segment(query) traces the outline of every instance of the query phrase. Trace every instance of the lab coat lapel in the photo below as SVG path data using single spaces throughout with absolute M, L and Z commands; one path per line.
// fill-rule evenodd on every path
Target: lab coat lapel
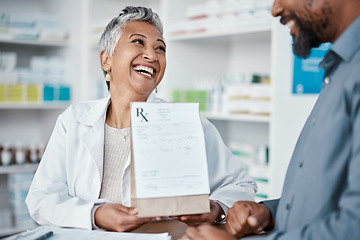
M 104 143 L 103 145 L 104 137 L 104 123 L 100 121 L 99 121 L 81 136 L 85 147 L 90 153 L 95 164 L 99 172 L 100 179 L 101 177 L 102 179 L 103 165 L 103 151 Z
M 94 106 L 89 109 L 79 120 L 79 123 L 84 125 L 85 130 L 81 136 L 81 138 L 87 151 L 90 153 L 97 168 L 98 169 L 100 178 L 102 178 L 103 170 L 103 163 L 104 141 L 104 125 L 106 117 L 107 108 L 110 103 L 110 94 L 107 98 L 94 102 Z M 162 102 L 153 93 L 148 97 L 147 102 Z M 130 157 L 127 162 L 125 168 L 129 167 L 130 163 Z
M 102 178 L 103 168 L 103 162 L 104 140 L 104 124 L 106 116 L 106 112 L 109 102 L 109 98 L 100 100 L 95 103 L 93 107 L 88 110 L 79 120 L 80 124 L 83 124 L 85 129 L 83 133 L 81 134 L 81 138 L 87 151 L 90 153 L 99 173 L 100 179 Z

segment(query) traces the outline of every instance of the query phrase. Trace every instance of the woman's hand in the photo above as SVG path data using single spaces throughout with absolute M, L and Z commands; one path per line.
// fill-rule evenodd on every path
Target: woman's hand
M 182 236 L 179 240 L 185 240 L 189 239 L 194 240 L 235 240 L 235 238 L 234 238 L 226 232 L 222 230 L 216 228 L 208 224 L 205 224 L 198 227 L 190 227 L 186 230 L 186 234 Z
M 227 232 L 236 237 L 239 238 L 252 233 L 257 233 L 261 232 L 264 228 L 268 227 L 272 227 L 273 222 L 272 216 L 269 209 L 265 204 L 247 201 L 237 201 L 233 207 L 229 209 L 227 218 L 226 227 Z
M 175 216 L 171 216 L 171 218 L 181 221 L 185 223 L 190 226 L 198 226 L 204 223 L 213 223 L 218 217 L 219 216 L 224 213 L 222 208 L 221 207 L 217 202 L 210 200 L 210 212 L 208 213 L 201 214 L 187 215 Z
M 96 209 L 94 216 L 96 226 L 103 229 L 113 231 L 122 232 L 126 231 L 130 231 L 139 227 L 144 223 L 157 220 L 157 218 L 141 218 L 137 217 L 138 211 L 137 209 L 131 207 L 127 207 L 120 204 L 108 203 L 103 205 Z

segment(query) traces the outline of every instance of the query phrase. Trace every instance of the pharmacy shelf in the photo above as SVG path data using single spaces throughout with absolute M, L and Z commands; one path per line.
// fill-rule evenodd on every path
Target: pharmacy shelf
M 30 40 L 19 40 L 8 38 L 0 38 L 0 43 L 2 44 L 21 45 L 39 46 L 58 47 L 68 47 L 69 45 L 67 41 L 48 41 Z
M 25 104 L 27 103 L 21 104 L 17 104 L 13 103 L 15 104 L 0 104 L 0 110 L 25 110 L 29 109 L 30 110 L 58 110 L 65 109 L 71 104 L 69 103 L 55 103 L 37 104 Z
M 4 166 L 0 166 L 0 174 L 9 174 L 16 173 L 31 172 L 35 172 L 38 166 L 38 164 L 25 164 L 23 165 L 16 165 Z
M 216 120 L 233 121 L 252 122 L 269 123 L 270 121 L 270 116 L 268 115 L 262 115 L 242 114 L 219 114 L 206 112 L 202 112 L 203 115 L 209 119 Z
M 169 34 L 166 40 L 174 41 L 193 40 L 200 39 L 198 40 L 208 39 L 212 39 L 216 40 L 220 39 L 222 40 L 226 40 L 234 38 L 251 39 L 257 39 L 270 38 L 272 29 L 271 25 L 262 25 L 260 26 L 254 26 L 246 28 L 236 29 L 217 30 L 193 33 L 173 34 Z

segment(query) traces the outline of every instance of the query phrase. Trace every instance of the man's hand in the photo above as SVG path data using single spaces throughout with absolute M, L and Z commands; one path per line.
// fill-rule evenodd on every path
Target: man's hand
M 139 227 L 144 223 L 157 220 L 157 218 L 140 218 L 136 216 L 138 214 L 138 210 L 134 208 L 124 206 L 120 204 L 111 203 L 107 203 L 97 209 L 94 214 L 95 224 L 99 227 L 106 230 L 115 231 L 119 232 L 130 231 Z
M 186 230 L 186 234 L 182 236 L 179 240 L 184 240 L 188 239 L 195 240 L 235 240 L 235 238 L 234 238 L 226 232 L 222 230 L 216 228 L 208 224 L 204 224 L 198 227 L 190 227 Z
M 175 216 L 171 216 L 171 218 L 181 221 L 185 223 L 190 226 L 198 226 L 204 223 L 213 223 L 218 217 L 219 216 L 224 213 L 222 208 L 221 207 L 217 202 L 210 200 L 210 211 L 209 213 L 199 214 L 189 215 Z
M 271 215 L 270 211 L 266 205 L 248 201 L 237 201 L 233 207 L 229 209 L 226 225 L 226 229 L 228 233 L 237 238 L 239 238 L 252 233 L 257 233 L 261 231 L 266 227 L 272 227 L 273 223 L 272 215 Z

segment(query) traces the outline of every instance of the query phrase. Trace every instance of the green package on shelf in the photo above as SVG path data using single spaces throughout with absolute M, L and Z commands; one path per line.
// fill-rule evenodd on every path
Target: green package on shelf
M 208 92 L 205 90 L 175 90 L 172 92 L 173 102 L 191 102 L 189 103 L 197 102 L 199 103 L 199 107 L 201 111 L 206 111 L 207 109 L 208 96 Z
M 181 90 L 174 90 L 172 94 L 173 102 L 186 102 L 185 91 Z
M 199 103 L 200 111 L 205 111 L 207 110 L 208 92 L 204 90 L 187 90 L 185 94 L 186 100 L 186 102 L 197 102 Z

